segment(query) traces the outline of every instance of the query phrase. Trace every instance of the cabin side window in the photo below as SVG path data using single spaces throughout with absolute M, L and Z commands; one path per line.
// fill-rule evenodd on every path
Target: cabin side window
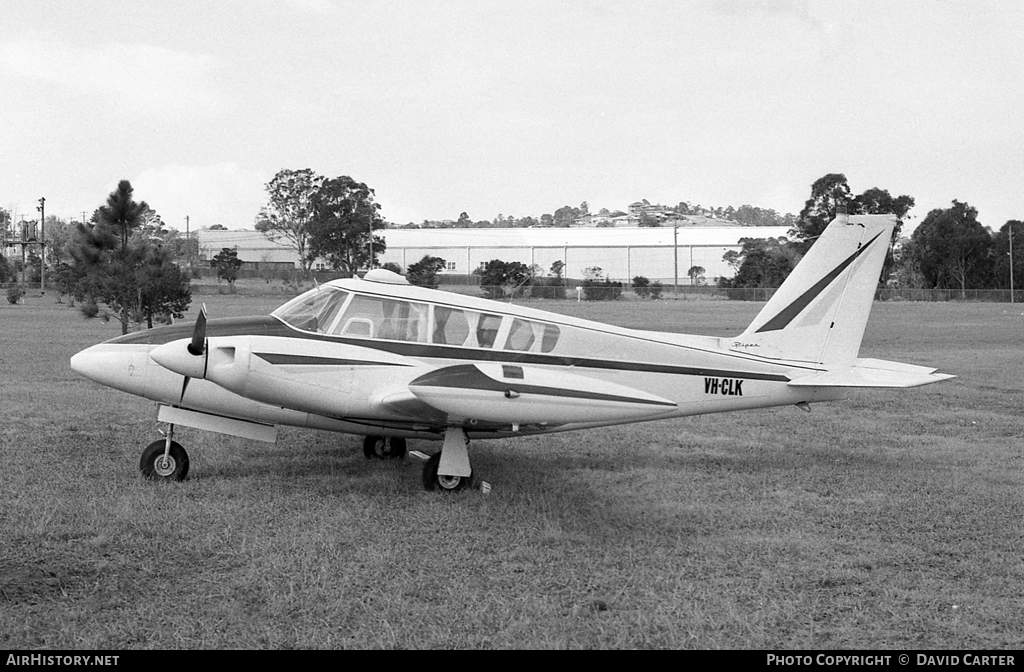
M 464 311 L 440 306 L 434 306 L 434 329 L 432 342 L 438 344 L 456 345 L 460 346 L 465 345 L 470 333 L 469 321 Z
M 560 332 L 557 326 L 517 318 L 513 318 L 505 344 L 505 350 L 544 352 L 551 352 L 557 343 Z
M 426 304 L 406 301 L 356 295 L 350 303 L 339 322 L 335 333 L 342 336 L 420 342 L 426 342 L 428 333 L 428 308 Z
M 432 342 L 438 344 L 471 347 L 490 348 L 494 346 L 502 321 L 502 316 L 434 305 Z

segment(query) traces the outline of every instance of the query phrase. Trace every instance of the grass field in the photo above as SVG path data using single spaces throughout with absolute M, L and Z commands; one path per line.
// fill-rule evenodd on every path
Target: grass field
M 77 311 L 35 296 L 22 306 L 0 305 L 0 649 L 267 648 L 839 648 L 1019 649 L 1023 631 L 1024 472 L 1021 363 L 1024 309 L 1006 304 L 876 304 L 861 355 L 936 366 L 959 379 L 906 392 L 857 392 L 849 401 L 815 406 L 811 414 L 788 408 L 692 418 L 535 438 L 473 443 L 474 470 L 495 486 L 489 496 L 476 491 L 450 496 L 422 491 L 418 460 L 388 463 L 363 459 L 358 437 L 284 429 L 276 446 L 184 429 L 177 434 L 193 458 L 190 480 L 177 484 L 143 482 L 136 468 L 142 447 L 157 437 L 153 404 L 81 379 L 67 365 L 73 352 L 120 333 L 116 322 L 84 321 Z M 721 335 L 740 332 L 761 304 L 707 301 L 601 303 L 539 302 L 540 307 L 630 326 Z M 191 314 L 205 301 L 213 317 L 268 311 L 281 297 L 197 295 Z M 433 452 L 438 446 L 412 441 L 410 447 Z

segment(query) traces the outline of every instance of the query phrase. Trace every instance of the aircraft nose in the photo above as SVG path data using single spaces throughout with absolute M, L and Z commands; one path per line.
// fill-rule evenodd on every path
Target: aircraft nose
M 148 346 L 104 344 L 96 345 L 81 351 L 73 356 L 70 361 L 71 368 L 77 373 L 97 383 L 136 394 L 143 394 L 145 390 L 146 362 L 148 355 Z

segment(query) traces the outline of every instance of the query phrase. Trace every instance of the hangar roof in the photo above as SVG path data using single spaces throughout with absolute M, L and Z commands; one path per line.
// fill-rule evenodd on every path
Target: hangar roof
M 728 226 L 724 227 L 679 227 L 677 242 L 672 227 L 607 228 L 470 228 L 448 229 L 387 229 L 376 233 L 384 236 L 389 248 L 518 247 L 582 247 L 671 246 L 676 242 L 681 246 L 736 246 L 741 238 L 762 238 L 786 236 L 789 227 L 756 227 Z M 200 243 L 212 249 L 235 246 L 248 249 L 282 250 L 290 247 L 285 240 L 271 240 L 255 230 L 234 231 L 202 230 L 197 232 Z
M 421 229 L 387 229 L 384 234 L 389 247 L 550 247 L 563 246 L 576 247 L 611 246 L 615 247 L 638 246 L 671 246 L 675 243 L 673 227 L 641 227 L 636 228 L 511 228 Z M 741 238 L 761 238 L 786 236 L 789 227 L 678 227 L 678 245 L 735 246 Z

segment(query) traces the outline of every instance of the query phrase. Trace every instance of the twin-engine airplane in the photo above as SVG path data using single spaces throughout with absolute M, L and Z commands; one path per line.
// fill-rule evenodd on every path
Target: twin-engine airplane
M 743 334 L 728 339 L 645 331 L 601 324 L 529 308 L 408 285 L 402 276 L 381 269 L 368 272 L 364 278 L 332 281 L 296 297 L 265 317 L 206 319 L 205 308 L 195 323 L 167 326 L 118 337 L 79 352 L 71 360 L 72 369 L 96 382 L 159 402 L 158 420 L 170 424 L 167 434 L 143 450 L 139 469 L 151 479 L 184 480 L 189 466 L 187 452 L 172 437 L 175 424 L 273 443 L 279 424 L 363 435 L 366 457 L 403 458 L 408 438 L 442 440 L 442 449 L 427 460 L 422 477 L 426 489 L 461 490 L 472 482 L 468 440 L 532 435 L 737 410 L 796 404 L 807 411 L 810 403 L 840 399 L 852 388 L 906 388 L 951 379 L 933 368 L 857 357 L 894 221 L 889 215 L 838 215 Z

